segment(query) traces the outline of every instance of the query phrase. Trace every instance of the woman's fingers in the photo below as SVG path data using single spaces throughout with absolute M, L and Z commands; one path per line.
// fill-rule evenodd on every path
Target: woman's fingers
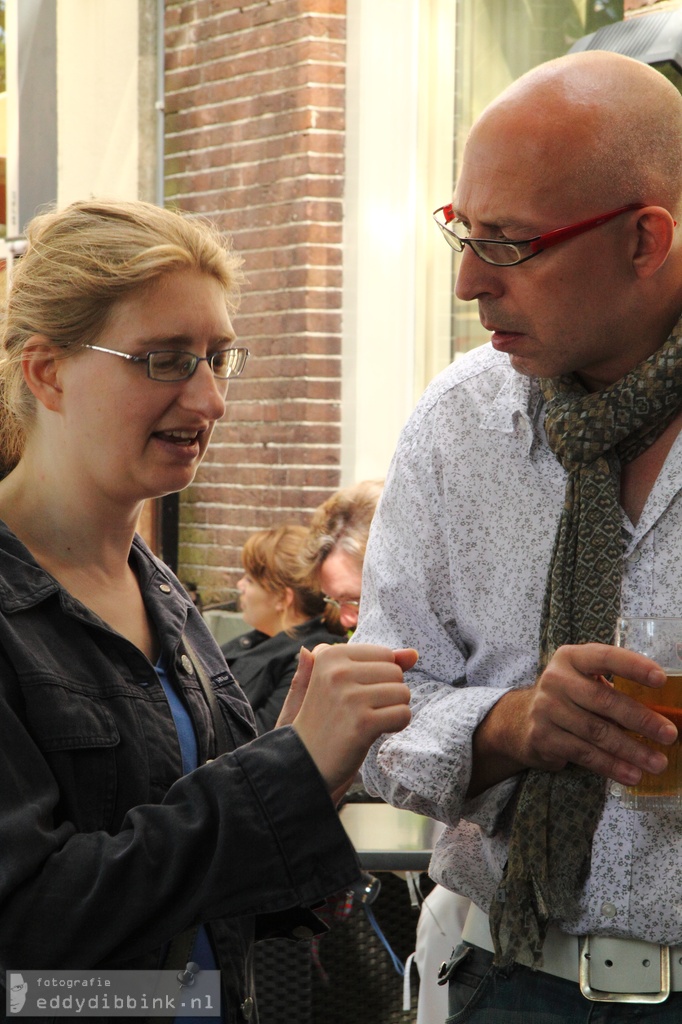
M 383 733 L 396 731 L 405 727 L 410 721 L 410 690 L 404 682 L 401 663 L 410 668 L 416 660 L 416 651 L 393 652 L 390 648 L 364 644 L 353 645 L 334 645 L 315 652 L 314 665 L 307 692 L 293 724 L 332 792 L 358 770 L 372 742 Z
M 403 671 L 409 671 L 416 663 L 419 657 L 417 650 L 413 648 L 409 648 L 407 649 L 400 649 L 393 652 L 396 664 L 400 666 Z
M 308 689 L 314 666 L 315 660 L 314 654 L 302 646 L 299 655 L 298 668 L 293 678 L 275 727 L 292 724 L 301 707 Z

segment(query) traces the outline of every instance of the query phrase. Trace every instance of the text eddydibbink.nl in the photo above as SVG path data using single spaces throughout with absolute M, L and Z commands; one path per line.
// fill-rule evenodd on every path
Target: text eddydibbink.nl
M 181 971 L 53 971 L 15 970 L 5 972 L 7 1015 L 31 1017 L 42 1016 L 125 1016 L 170 1017 L 174 1016 L 219 1017 L 221 1004 L 220 971 L 192 969 L 193 965 L 188 965 L 188 969 Z

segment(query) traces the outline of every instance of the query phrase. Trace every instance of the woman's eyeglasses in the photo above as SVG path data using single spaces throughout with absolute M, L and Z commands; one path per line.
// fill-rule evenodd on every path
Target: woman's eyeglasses
M 144 363 L 147 367 L 147 376 L 153 380 L 170 382 L 187 380 L 192 376 L 201 361 L 207 361 L 215 377 L 221 379 L 228 379 L 240 376 L 244 369 L 249 355 L 249 349 L 242 347 L 234 347 L 218 350 L 209 356 L 201 357 L 189 352 L 174 350 L 161 350 L 149 352 L 144 356 L 137 356 L 95 345 L 85 344 L 85 348 L 121 357 L 133 363 Z

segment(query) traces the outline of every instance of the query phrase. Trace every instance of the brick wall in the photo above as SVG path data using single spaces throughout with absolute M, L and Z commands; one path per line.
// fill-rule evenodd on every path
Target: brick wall
M 240 572 L 240 550 L 250 531 L 291 519 L 305 522 L 310 511 L 340 485 L 341 261 L 344 154 L 345 0 L 274 0 L 238 3 L 228 0 L 166 0 L 166 199 L 185 210 L 209 215 L 233 236 L 235 248 L 244 258 L 247 281 L 234 323 L 240 341 L 252 350 L 245 377 L 230 386 L 228 415 L 216 428 L 213 443 L 194 484 L 181 496 L 179 574 L 183 580 L 198 580 L 205 603 L 229 600 Z

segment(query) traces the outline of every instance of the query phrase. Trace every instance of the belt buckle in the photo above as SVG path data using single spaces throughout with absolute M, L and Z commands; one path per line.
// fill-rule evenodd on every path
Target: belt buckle
M 659 945 L 660 959 L 660 988 L 658 992 L 640 993 L 615 992 L 593 989 L 590 983 L 590 936 L 583 936 L 580 941 L 579 964 L 579 984 L 582 995 L 588 999 L 595 1002 L 656 1004 L 664 1002 L 671 993 L 670 947 L 665 945 Z

